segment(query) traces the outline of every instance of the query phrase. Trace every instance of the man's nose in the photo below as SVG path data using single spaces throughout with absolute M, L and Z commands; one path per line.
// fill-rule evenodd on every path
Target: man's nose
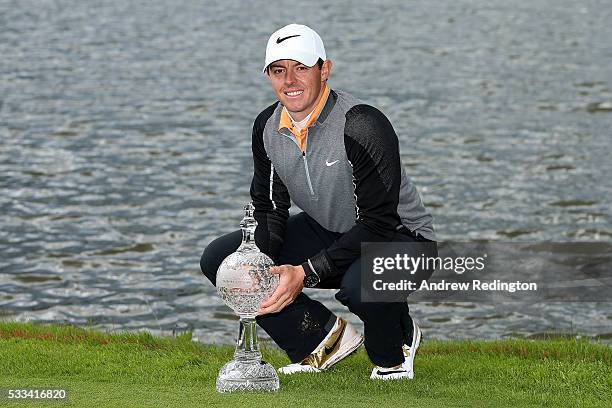
M 296 77 L 296 76 L 294 71 L 289 69 L 289 70 L 286 71 L 285 80 L 285 84 L 287 85 L 295 83 Z

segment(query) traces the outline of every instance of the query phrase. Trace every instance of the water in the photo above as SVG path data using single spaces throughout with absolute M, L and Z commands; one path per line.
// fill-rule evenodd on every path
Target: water
M 261 71 L 268 34 L 297 18 L 321 32 L 333 63 L 330 87 L 348 91 L 386 112 L 399 135 L 403 162 L 433 214 L 439 237 L 444 240 L 543 241 L 612 241 L 610 131 L 612 124 L 612 52 L 610 48 L 612 7 L 608 1 L 522 1 L 403 2 L 396 0 L 367 4 L 344 1 L 279 7 L 276 3 L 229 1 L 216 4 L 193 1 L 101 2 L 2 0 L 0 10 L 0 316 L 12 319 L 71 323 L 109 329 L 150 330 L 166 334 L 189 327 L 200 342 L 234 342 L 236 319 L 199 272 L 199 257 L 205 245 L 220 234 L 236 229 L 248 196 L 251 171 L 250 132 L 254 117 L 275 99 Z M 612 338 L 612 307 L 610 303 L 477 305 L 432 303 L 412 305 L 429 338 L 539 336 L 541 332 L 556 331 Z M 357 323 L 328 291 L 310 292 L 338 313 Z

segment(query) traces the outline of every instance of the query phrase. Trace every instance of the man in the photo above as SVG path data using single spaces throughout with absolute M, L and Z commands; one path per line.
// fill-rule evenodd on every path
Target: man
M 330 89 L 326 84 L 333 64 L 327 57 L 322 40 L 316 32 L 304 25 L 290 24 L 272 34 L 267 45 L 264 69 L 278 100 L 258 115 L 253 126 L 252 141 L 254 172 L 250 191 L 258 224 L 255 237 L 258 247 L 278 264 L 270 272 L 280 274 L 280 283 L 276 291 L 262 305 L 257 322 L 288 355 L 293 363 L 278 370 L 286 374 L 324 371 L 357 349 L 364 339 L 351 325 L 302 292 L 303 287 L 340 289 L 334 296 L 364 322 L 365 347 L 369 357 L 376 366 L 371 373 L 371 379 L 413 378 L 413 360 L 421 339 L 421 330 L 410 316 L 407 303 L 362 302 L 360 294 L 360 242 L 416 242 L 435 240 L 431 216 L 425 209 L 418 193 L 401 165 L 397 136 L 387 118 L 377 109 L 361 102 L 347 93 Z M 217 270 L 222 260 L 240 245 L 241 235 L 239 230 L 212 241 L 202 255 L 201 270 L 215 284 Z M 289 217 L 291 199 L 304 211 Z

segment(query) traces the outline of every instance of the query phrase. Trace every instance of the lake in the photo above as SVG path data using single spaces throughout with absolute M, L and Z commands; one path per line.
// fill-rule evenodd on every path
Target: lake
M 347 91 L 382 110 L 392 122 L 399 137 L 403 163 L 435 219 L 438 238 L 444 241 L 612 242 L 612 164 L 610 147 L 612 140 L 612 3 L 605 1 L 383 1 L 370 4 L 343 1 L 280 7 L 274 2 L 123 1 L 28 1 L 0 1 L 0 318 L 70 323 L 114 330 L 148 330 L 164 334 L 190 329 L 200 342 L 233 343 L 237 330 L 236 321 L 199 270 L 199 254 L 213 238 L 237 228 L 247 201 L 252 170 L 250 134 L 254 117 L 275 99 L 261 68 L 269 34 L 296 19 L 320 32 L 333 65 L 330 87 Z M 410 305 L 428 338 L 464 338 L 539 337 L 546 331 L 612 339 L 612 302 L 490 304 L 425 302 Z M 358 323 L 333 297 L 333 290 L 309 293 L 349 320 Z

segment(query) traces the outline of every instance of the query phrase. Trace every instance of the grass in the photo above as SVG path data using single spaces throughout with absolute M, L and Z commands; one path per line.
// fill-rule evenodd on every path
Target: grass
M 387 406 L 392 407 L 497 407 L 501 406 L 612 407 L 612 349 L 605 345 L 575 340 L 426 341 L 420 349 L 415 365 L 415 379 L 411 381 L 374 382 L 368 379 L 372 366 L 362 349 L 323 374 L 280 375 L 281 390 L 274 394 L 218 394 L 215 390 L 215 381 L 219 368 L 232 357 L 233 348 L 198 344 L 190 341 L 190 333 L 176 338 L 163 338 L 144 333 L 128 333 L 112 334 L 74 327 L 0 321 L 0 389 L 17 388 L 59 388 L 68 390 L 68 400 L 64 402 L 11 402 L 5 397 L 0 400 L 0 406 L 42 406 L 167 407 L 241 406 L 258 407 L 332 406 L 361 407 Z M 289 362 L 287 357 L 277 349 L 263 350 L 266 360 L 278 367 Z

